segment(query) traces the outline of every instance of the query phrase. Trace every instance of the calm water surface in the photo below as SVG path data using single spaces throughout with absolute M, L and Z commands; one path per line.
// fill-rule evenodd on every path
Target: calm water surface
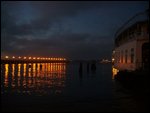
M 122 87 L 118 82 L 113 79 L 112 67 L 111 64 L 102 64 L 96 63 L 96 71 L 91 71 L 91 67 L 87 71 L 87 64 L 83 63 L 82 73 L 79 73 L 79 63 L 25 63 L 23 64 L 1 64 L 1 81 L 2 111 L 137 111 L 144 110 L 140 103 L 134 97 L 132 93 L 128 90 Z

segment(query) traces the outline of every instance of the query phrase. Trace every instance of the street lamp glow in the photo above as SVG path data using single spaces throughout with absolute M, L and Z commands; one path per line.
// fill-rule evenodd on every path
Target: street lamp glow
M 18 58 L 20 59 L 22 57 L 19 56 Z
M 12 58 L 14 59 L 16 57 L 13 56 Z
M 26 59 L 26 57 L 23 58 Z
M 9 56 L 5 56 L 5 58 L 9 58 Z
M 114 62 L 114 60 L 116 59 L 112 58 L 112 62 Z

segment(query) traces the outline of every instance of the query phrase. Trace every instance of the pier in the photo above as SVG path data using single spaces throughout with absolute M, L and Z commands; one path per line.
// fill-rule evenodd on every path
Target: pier
M 8 63 L 66 63 L 70 61 L 64 58 L 47 58 L 33 57 L 27 57 L 29 58 L 25 57 L 17 57 L 17 58 L 13 56 L 14 57 L 10 57 L 6 56 L 2 58 L 1 59 L 1 64 Z

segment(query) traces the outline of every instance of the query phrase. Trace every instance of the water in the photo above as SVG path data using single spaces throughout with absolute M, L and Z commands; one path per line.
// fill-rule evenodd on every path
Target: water
M 79 72 L 79 63 L 29 63 L 25 64 L 1 64 L 1 81 L 2 111 L 139 111 L 144 109 L 138 101 L 134 97 L 132 93 L 128 90 L 121 86 L 121 84 L 114 80 L 112 74 L 112 68 L 111 64 L 102 64 L 96 63 L 96 71 L 91 71 L 91 69 L 87 70 L 87 64 L 83 62 L 82 68 L 83 66 L 82 72 L 83 73 Z

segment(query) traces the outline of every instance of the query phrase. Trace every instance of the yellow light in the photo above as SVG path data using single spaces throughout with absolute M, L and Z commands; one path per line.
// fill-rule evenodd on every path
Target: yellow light
M 113 63 L 115 59 L 113 57 L 112 59 Z
M 16 57 L 13 56 L 12 58 L 14 59 Z
M 19 56 L 18 58 L 20 59 L 22 57 Z
M 114 79 L 117 74 L 119 71 L 119 70 L 113 67 L 112 68 L 112 79 Z
M 31 57 L 28 58 L 31 59 Z
M 5 56 L 6 59 L 10 58 L 8 57 L 10 56 Z
M 33 59 L 36 59 L 36 57 L 33 57 Z
M 39 57 L 36 59 L 41 59 Z
M 23 58 L 26 59 L 26 57 Z

